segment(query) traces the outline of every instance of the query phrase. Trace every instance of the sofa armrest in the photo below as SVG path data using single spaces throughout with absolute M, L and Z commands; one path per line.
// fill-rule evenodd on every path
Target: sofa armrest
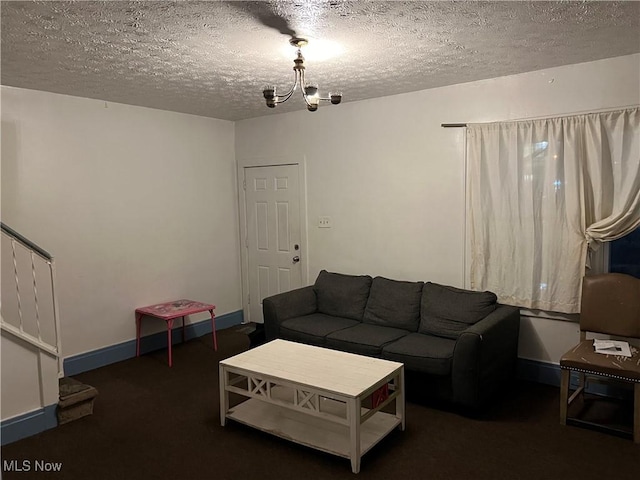
M 317 304 L 316 295 L 313 286 L 308 286 L 271 296 L 263 299 L 263 315 L 266 340 L 269 341 L 278 338 L 280 325 L 283 321 L 287 319 L 314 313 L 317 311 Z
M 474 410 L 481 408 L 503 384 L 513 378 L 516 368 L 520 318 L 519 308 L 500 304 L 497 309 L 486 317 L 462 332 L 456 343 L 453 360 L 452 371 L 452 381 L 453 399 L 455 403 Z

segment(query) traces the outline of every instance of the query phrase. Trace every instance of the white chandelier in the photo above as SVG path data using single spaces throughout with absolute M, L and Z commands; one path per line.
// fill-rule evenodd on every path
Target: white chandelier
M 293 46 L 297 48 L 297 54 L 294 60 L 294 83 L 288 92 L 282 95 L 278 95 L 275 86 L 267 86 L 263 91 L 263 95 L 269 108 L 275 108 L 278 104 L 286 102 L 292 95 L 299 86 L 300 88 L 308 110 L 313 112 L 317 110 L 320 101 L 329 101 L 335 105 L 339 104 L 342 99 L 342 93 L 330 93 L 328 97 L 320 97 L 318 91 L 318 86 L 310 84 L 305 86 L 305 73 L 304 58 L 300 49 L 309 42 L 305 38 L 293 37 L 289 43 Z

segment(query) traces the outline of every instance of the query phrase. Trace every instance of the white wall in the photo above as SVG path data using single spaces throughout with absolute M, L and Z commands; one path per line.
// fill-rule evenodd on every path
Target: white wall
M 321 268 L 348 273 L 366 273 L 400 279 L 427 280 L 459 286 L 465 286 L 465 264 L 464 129 L 441 129 L 441 123 L 483 122 L 554 116 L 640 104 L 640 54 L 622 57 L 364 101 L 321 107 L 315 114 L 304 111 L 245 120 L 236 123 L 236 159 L 243 161 L 253 158 L 296 158 L 306 161 L 309 244 L 307 256 L 311 283 Z M 524 358 L 554 362 L 578 339 L 578 325 L 544 319 L 523 319 L 520 354 Z M 330 216 L 334 226 L 330 229 L 318 229 L 315 222 L 320 215 Z M 345 95 L 348 101 L 348 85 L 342 85 Z
M 216 304 L 217 315 L 238 311 L 241 307 L 236 173 L 234 159 L 234 126 L 232 122 L 100 101 L 2 86 L 2 221 L 53 254 L 56 260 L 58 294 L 64 357 L 135 339 L 134 308 L 152 303 L 187 297 Z M 164 329 L 164 325 L 145 322 L 143 334 Z

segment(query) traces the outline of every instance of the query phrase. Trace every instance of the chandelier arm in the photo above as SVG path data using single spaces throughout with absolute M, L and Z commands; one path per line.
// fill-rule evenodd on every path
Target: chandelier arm
M 278 95 L 278 100 L 276 103 L 280 104 L 285 102 L 291 97 L 295 90 L 295 84 L 285 95 L 279 96 Z
M 309 100 L 304 88 L 305 80 L 304 70 L 300 71 L 300 79 L 301 91 L 303 98 L 305 102 L 308 107 L 312 107 L 312 105 L 310 101 Z
M 295 91 L 297 87 L 298 83 L 298 76 L 297 72 L 294 71 L 294 82 L 292 86 L 288 92 L 283 95 L 277 97 L 279 99 L 276 103 L 278 104 L 286 102 L 292 95 Z
M 330 96 L 326 97 L 322 97 L 318 96 L 317 98 L 318 100 L 327 101 L 331 101 L 331 97 Z

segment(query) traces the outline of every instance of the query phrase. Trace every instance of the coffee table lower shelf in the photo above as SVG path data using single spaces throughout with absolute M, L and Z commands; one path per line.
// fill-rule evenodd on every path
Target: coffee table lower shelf
M 227 418 L 288 440 L 332 454 L 346 458 L 350 458 L 350 434 L 349 427 L 285 407 L 264 402 L 258 399 L 249 399 L 229 409 L 226 416 Z M 368 451 L 395 428 L 401 424 L 401 420 L 394 415 L 383 412 L 377 412 L 362 424 L 360 433 L 361 455 Z

